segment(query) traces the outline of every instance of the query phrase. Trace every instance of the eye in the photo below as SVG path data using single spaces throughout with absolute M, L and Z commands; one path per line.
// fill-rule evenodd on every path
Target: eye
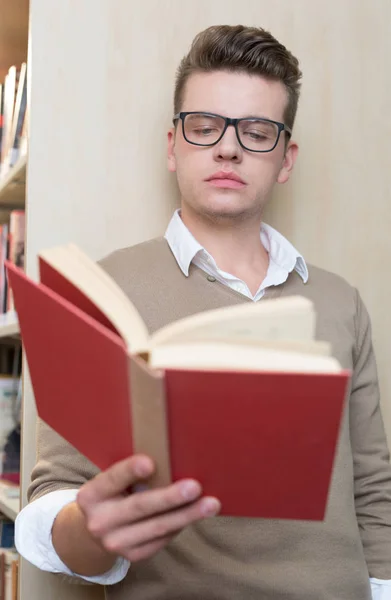
M 248 131 L 244 132 L 245 135 L 255 141 L 261 141 L 265 139 L 267 139 L 267 137 L 265 134 L 255 131 Z
M 202 113 L 196 113 L 194 114 L 188 114 L 184 124 L 185 134 L 190 141 L 194 141 L 197 143 L 203 143 L 208 144 L 213 143 L 219 136 L 224 126 L 224 120 L 218 117 Z
M 199 128 L 194 128 L 193 131 L 196 134 L 205 137 L 214 133 L 217 131 L 216 128 L 208 127 L 197 127 Z
M 278 130 L 274 124 L 269 122 L 261 121 L 241 121 L 241 135 L 247 140 L 257 144 L 262 144 L 271 142 L 275 140 L 278 134 Z

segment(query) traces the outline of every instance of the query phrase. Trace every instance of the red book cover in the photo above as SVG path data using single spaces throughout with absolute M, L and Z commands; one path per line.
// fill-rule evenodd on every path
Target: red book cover
M 330 482 L 349 376 L 348 372 L 330 375 L 287 373 L 168 370 L 161 373 L 165 394 L 171 478 L 194 477 L 201 482 L 205 494 L 217 496 L 222 502 L 222 515 L 290 519 L 322 520 L 325 515 Z M 131 407 L 139 399 L 130 397 L 136 388 L 132 379 L 136 371 L 129 369 L 129 357 L 122 338 L 71 302 L 71 286 L 66 300 L 44 284 L 31 281 L 21 270 L 7 263 L 39 416 L 101 469 L 133 453 L 135 436 Z M 148 424 L 140 423 L 145 429 L 148 436 Z

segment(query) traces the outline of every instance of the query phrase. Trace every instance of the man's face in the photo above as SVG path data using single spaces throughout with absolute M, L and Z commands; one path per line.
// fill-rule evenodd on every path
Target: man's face
M 258 153 L 243 149 L 238 142 L 234 127 L 229 126 L 223 137 L 216 145 L 209 147 L 202 147 L 190 144 L 183 137 L 181 120 L 175 129 L 168 132 L 168 167 L 171 172 L 176 172 L 181 196 L 182 210 L 215 219 L 256 217 L 260 217 L 275 183 L 285 183 L 288 179 L 296 158 L 298 149 L 296 144 L 290 141 L 285 152 L 285 132 L 281 133 L 278 144 L 272 152 Z M 198 73 L 191 76 L 187 83 L 181 112 L 199 111 L 213 113 L 232 118 L 251 117 L 268 118 L 282 123 L 287 100 L 287 93 L 282 83 L 268 80 L 256 75 L 217 71 L 209 73 Z M 224 187 L 224 183 L 218 183 L 210 177 L 221 171 L 236 174 L 242 179 L 243 185 Z

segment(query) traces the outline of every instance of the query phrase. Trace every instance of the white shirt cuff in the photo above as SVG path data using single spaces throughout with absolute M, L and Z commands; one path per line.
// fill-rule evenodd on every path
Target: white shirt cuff
M 18 515 L 15 522 L 15 545 L 18 552 L 28 561 L 40 569 L 54 573 L 61 573 L 81 578 L 87 581 L 103 585 L 112 585 L 122 580 L 127 574 L 130 564 L 125 558 L 118 557 L 112 568 L 105 573 L 98 576 L 88 577 L 73 573 L 60 559 L 53 546 L 51 533 L 53 524 L 57 515 L 64 506 L 76 500 L 78 489 L 69 489 L 53 491 L 35 500 L 26 506 Z
M 391 600 L 391 580 L 383 580 L 375 578 L 370 578 L 371 589 L 372 593 L 372 600 Z

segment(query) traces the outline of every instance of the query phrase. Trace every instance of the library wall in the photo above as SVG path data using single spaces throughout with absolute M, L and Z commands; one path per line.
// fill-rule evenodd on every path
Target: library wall
M 386 263 L 391 254 L 390 188 L 388 178 L 388 141 L 391 128 L 388 100 L 391 94 L 391 5 L 389 0 L 343 0 L 315 3 L 311 0 L 241 0 L 225 0 L 163 3 L 156 0 L 140 3 L 103 0 L 62 0 L 32 0 L 30 25 L 31 113 L 27 193 L 27 273 L 36 275 L 36 252 L 42 247 L 74 240 L 96 260 L 114 249 L 162 234 L 178 199 L 174 179 L 166 170 L 166 132 L 172 117 L 173 81 L 177 64 L 198 31 L 214 23 L 261 25 L 268 29 L 299 57 L 304 75 L 302 96 L 295 133 L 302 151 L 292 181 L 278 190 L 265 219 L 288 236 L 309 261 L 341 274 L 359 288 L 372 316 L 388 436 L 391 436 L 391 377 L 386 363 L 391 333 L 391 318 L 385 302 L 391 292 Z M 26 376 L 24 403 L 24 430 L 23 502 L 34 458 L 35 438 L 35 417 L 31 390 Z M 22 563 L 22 598 L 60 598 L 51 587 L 53 579 Z M 76 597 L 75 586 L 63 589 L 61 597 Z M 98 593 L 85 588 L 80 595 Z

